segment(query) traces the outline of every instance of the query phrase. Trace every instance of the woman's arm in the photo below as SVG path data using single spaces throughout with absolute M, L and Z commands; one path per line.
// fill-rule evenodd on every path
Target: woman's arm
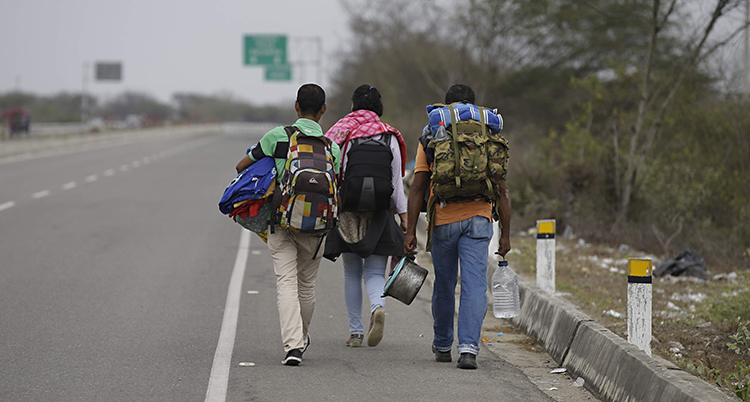
M 394 136 L 391 136 L 390 145 L 391 152 L 393 156 L 391 164 L 392 176 L 392 182 L 393 188 L 392 199 L 394 203 L 396 211 L 399 215 L 407 213 L 407 200 L 404 191 L 402 174 L 402 167 L 401 154 L 398 141 Z

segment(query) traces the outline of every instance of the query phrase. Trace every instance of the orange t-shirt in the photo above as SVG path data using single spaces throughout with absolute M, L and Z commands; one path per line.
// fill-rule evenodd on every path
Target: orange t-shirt
M 458 222 L 476 216 L 482 216 L 491 220 L 492 212 L 492 203 L 481 200 L 459 203 L 448 203 L 443 207 L 436 205 L 434 226 Z M 415 163 L 414 172 L 431 172 L 432 166 L 427 164 L 427 157 L 421 145 L 419 143 Z M 430 188 L 430 194 L 433 196 L 432 188 Z

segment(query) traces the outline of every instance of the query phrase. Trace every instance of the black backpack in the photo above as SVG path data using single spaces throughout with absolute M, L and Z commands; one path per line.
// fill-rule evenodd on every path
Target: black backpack
M 380 139 L 376 140 L 372 137 L 356 138 L 350 141 L 350 149 L 347 155 L 347 163 L 340 191 L 342 210 L 352 212 L 373 212 L 391 209 L 391 198 L 393 190 L 391 164 L 393 157 L 390 147 L 391 133 L 383 133 Z

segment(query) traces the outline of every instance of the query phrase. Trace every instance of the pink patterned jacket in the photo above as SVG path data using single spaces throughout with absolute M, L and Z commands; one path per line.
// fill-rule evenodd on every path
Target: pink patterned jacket
M 406 147 L 404 139 L 399 131 L 386 123 L 381 122 L 379 116 L 374 112 L 367 110 L 358 110 L 348 114 L 342 118 L 325 133 L 325 136 L 338 144 L 341 148 L 341 155 L 346 155 L 348 146 L 351 139 L 371 136 L 389 132 L 398 139 L 402 165 L 402 178 L 405 173 L 406 155 Z

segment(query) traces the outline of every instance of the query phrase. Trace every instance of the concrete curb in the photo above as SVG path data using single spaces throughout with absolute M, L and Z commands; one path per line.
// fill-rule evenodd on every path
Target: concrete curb
M 698 378 L 688 374 L 660 358 L 652 357 L 580 312 L 568 302 L 559 299 L 519 278 L 519 288 L 521 299 L 521 314 L 510 321 L 528 335 L 535 337 L 561 367 L 565 367 L 572 376 L 579 376 L 584 379 L 586 388 L 602 400 L 615 402 L 636 401 L 677 401 L 684 402 L 739 401 L 736 397 L 725 394 L 718 388 Z

